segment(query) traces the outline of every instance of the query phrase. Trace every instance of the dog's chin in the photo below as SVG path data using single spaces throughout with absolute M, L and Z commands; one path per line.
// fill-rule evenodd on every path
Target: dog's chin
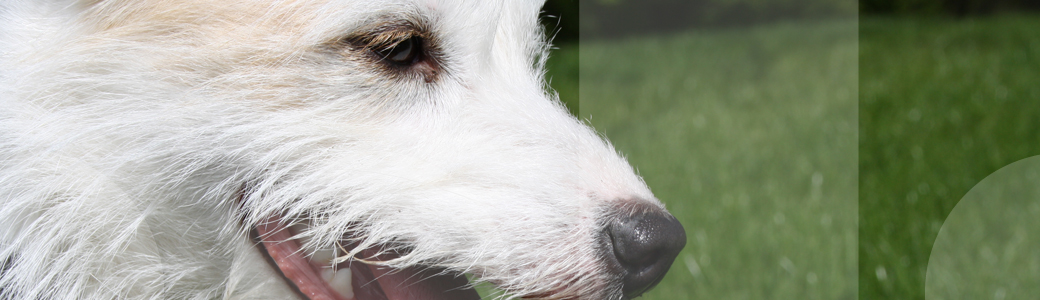
M 357 257 L 361 258 L 336 263 L 335 251 L 319 251 L 311 253 L 301 250 L 300 240 L 294 239 L 294 230 L 285 226 L 283 220 L 273 218 L 255 227 L 254 237 L 258 242 L 258 249 L 265 254 L 271 264 L 282 274 L 288 285 L 294 288 L 304 299 L 317 300 L 412 300 L 416 299 L 439 300 L 480 300 L 480 296 L 472 287 L 464 275 L 439 268 L 425 267 L 414 267 L 398 269 L 366 263 L 361 261 L 381 261 L 395 258 L 395 254 L 369 249 L 361 251 Z

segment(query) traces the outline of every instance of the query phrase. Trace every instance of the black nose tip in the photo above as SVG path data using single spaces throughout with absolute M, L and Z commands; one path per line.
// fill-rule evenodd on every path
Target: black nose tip
M 607 230 L 613 250 L 613 254 L 623 270 L 623 293 L 629 298 L 637 297 L 660 282 L 676 257 L 686 243 L 685 231 L 676 218 L 667 212 L 655 206 L 645 205 L 624 206 L 608 225 Z

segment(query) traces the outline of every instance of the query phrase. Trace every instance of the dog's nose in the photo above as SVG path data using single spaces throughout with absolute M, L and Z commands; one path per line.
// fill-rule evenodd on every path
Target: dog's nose
M 666 273 L 680 251 L 686 245 L 686 237 L 685 230 L 676 218 L 663 209 L 647 204 L 627 205 L 617 214 L 612 219 L 606 229 L 613 249 L 613 253 L 623 272 L 623 292 L 627 298 L 635 298 L 659 283 Z

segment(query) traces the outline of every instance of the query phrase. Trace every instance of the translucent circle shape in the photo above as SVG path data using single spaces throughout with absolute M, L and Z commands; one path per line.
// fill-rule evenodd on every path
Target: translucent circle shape
M 926 274 L 925 295 L 927 300 L 984 299 L 1036 299 L 1040 293 L 1040 156 L 1034 156 L 1016 162 L 1002 168 L 987 177 L 971 189 L 953 209 L 942 226 L 931 251 Z

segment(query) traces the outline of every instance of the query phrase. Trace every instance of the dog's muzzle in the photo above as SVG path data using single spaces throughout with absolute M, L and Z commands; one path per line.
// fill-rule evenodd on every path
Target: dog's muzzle
M 610 251 L 603 251 L 606 262 L 614 264 L 614 268 L 620 273 L 623 286 L 622 290 L 626 298 L 635 298 L 653 287 L 661 281 L 675 259 L 686 243 L 685 230 L 675 217 L 659 207 L 639 201 L 631 201 L 617 207 L 608 216 L 604 225 L 604 243 Z
M 335 251 L 307 253 L 301 250 L 301 243 L 293 237 L 298 234 L 279 216 L 274 216 L 254 228 L 253 234 L 259 248 L 304 300 L 476 300 L 480 298 L 464 276 L 442 268 L 413 267 L 402 269 L 393 269 L 368 263 L 368 261 L 386 261 L 397 257 L 394 252 L 384 252 L 376 248 L 363 250 L 355 257 L 339 262 L 334 261 Z M 626 200 L 608 210 L 600 220 L 601 233 L 599 237 L 601 258 L 610 273 L 614 294 L 619 288 L 623 295 L 610 294 L 623 299 L 631 299 L 639 296 L 660 282 L 686 243 L 685 231 L 676 218 L 660 207 L 643 200 Z M 580 299 L 575 294 L 526 295 L 525 298 L 546 299 Z M 342 253 L 357 246 L 346 237 L 341 247 Z

